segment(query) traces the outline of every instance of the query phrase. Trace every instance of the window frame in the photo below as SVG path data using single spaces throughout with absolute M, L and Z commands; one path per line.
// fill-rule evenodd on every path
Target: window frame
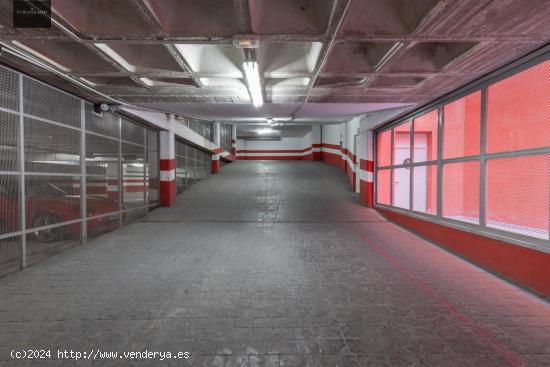
M 378 170 L 390 170 L 390 205 L 378 203 L 378 181 L 374 186 L 374 207 L 396 212 L 446 226 L 458 229 L 544 252 L 550 254 L 550 215 L 547 229 L 548 235 L 546 239 L 542 239 L 504 230 L 488 227 L 486 222 L 487 172 L 487 161 L 496 158 L 501 158 L 550 154 L 550 142 L 547 146 L 542 147 L 495 153 L 487 153 L 487 93 L 488 87 L 502 80 L 550 60 L 550 46 L 546 46 L 529 55 L 497 70 L 457 90 L 411 112 L 403 114 L 396 119 L 375 130 L 373 139 L 374 167 L 373 177 L 377 178 Z M 449 163 L 464 162 L 468 161 L 479 161 L 479 225 L 443 217 L 442 212 L 442 185 L 443 165 Z M 478 155 L 451 158 L 443 159 L 443 140 L 444 118 L 443 114 L 444 106 L 479 91 L 481 100 L 479 127 L 480 131 L 480 151 Z M 411 158 L 414 151 L 414 119 L 437 109 L 437 151 L 436 160 L 417 162 L 412 161 L 408 164 L 394 165 L 394 128 L 409 121 L 411 122 L 411 140 L 410 149 Z M 414 167 L 430 165 L 434 163 L 437 167 L 437 192 L 436 215 L 413 211 Z M 393 206 L 393 173 L 395 168 L 407 167 L 411 168 L 409 194 L 411 202 L 408 209 Z M 378 166 L 377 148 L 378 135 L 389 130 L 391 135 L 390 160 L 390 165 Z

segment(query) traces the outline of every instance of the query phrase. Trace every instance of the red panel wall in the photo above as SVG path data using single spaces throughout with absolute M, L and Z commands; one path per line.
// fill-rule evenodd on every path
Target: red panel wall
M 452 228 L 380 208 L 377 210 L 390 220 L 458 253 L 470 260 L 514 281 L 546 296 L 550 296 L 550 278 L 547 273 L 550 268 L 550 254 L 544 253 L 471 233 Z

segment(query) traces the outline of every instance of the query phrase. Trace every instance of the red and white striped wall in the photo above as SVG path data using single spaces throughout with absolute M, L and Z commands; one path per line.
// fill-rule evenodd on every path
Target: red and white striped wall
M 232 142 L 231 153 L 226 151 L 220 147 L 220 123 L 215 122 L 214 127 L 214 142 L 217 147 L 212 150 L 212 160 L 211 173 L 218 173 L 221 168 L 221 159 L 228 161 L 235 161 L 236 159 L 235 153 L 234 153 L 236 145 L 235 141 L 236 133 L 236 125 L 232 125 L 232 131 L 231 129 L 232 137 Z
M 313 127 L 312 125 L 311 140 L 312 154 L 312 158 L 314 161 L 318 161 L 322 160 L 322 136 L 321 132 L 322 126 L 320 125 L 314 125 Z
M 342 160 L 342 155 L 340 149 L 340 145 L 333 144 L 327 143 L 321 143 L 321 159 L 326 162 L 337 166 L 343 169 Z
M 373 170 L 374 166 L 373 157 L 373 131 L 367 131 L 360 134 L 361 143 L 360 146 L 364 148 L 358 152 L 359 166 L 358 174 L 359 176 L 359 185 L 360 201 L 368 207 L 373 207 L 374 188 L 373 179 Z
M 175 152 L 175 134 L 170 131 L 160 131 L 160 196 L 159 200 L 161 205 L 166 206 L 170 206 L 176 204 L 176 176 L 175 171 L 176 167 Z
M 213 150 L 212 159 L 212 173 L 218 173 L 221 167 L 221 163 L 220 160 L 223 159 L 226 161 L 232 162 L 236 160 L 236 157 L 232 154 L 228 152 L 221 148 L 217 148 Z M 215 167 L 215 165 L 217 170 L 215 171 L 214 172 Z
M 342 148 L 342 157 L 344 164 L 344 170 L 348 179 L 352 191 L 356 192 L 356 157 L 354 153 L 350 150 L 346 148 Z
M 312 160 L 312 146 L 303 149 L 291 150 L 237 150 L 237 159 L 240 160 Z
M 311 132 L 302 137 L 282 138 L 279 140 L 250 140 L 238 139 L 236 152 L 238 160 L 312 160 L 313 154 L 312 142 L 311 137 Z

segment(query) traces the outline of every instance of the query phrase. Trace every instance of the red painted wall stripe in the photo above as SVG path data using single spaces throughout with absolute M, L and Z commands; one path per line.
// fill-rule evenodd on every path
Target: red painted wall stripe
M 364 205 L 368 207 L 373 207 L 373 184 L 374 183 L 361 180 L 360 181 L 360 202 Z
M 312 156 L 310 153 L 309 155 L 299 156 L 238 156 L 238 160 L 312 160 Z
M 386 218 L 435 242 L 464 256 L 473 262 L 481 265 L 511 280 L 528 287 L 546 296 L 550 296 L 550 277 L 548 277 L 548 269 L 550 269 L 550 254 L 544 253 L 476 234 L 449 227 L 381 208 L 377 208 Z
M 212 160 L 211 163 L 211 173 L 215 174 L 218 173 L 219 173 L 221 165 L 219 158 L 218 160 Z
M 174 159 L 160 159 L 160 170 L 163 171 L 168 171 L 172 170 L 176 168 L 176 160 Z
M 339 150 L 341 149 L 340 145 L 324 143 L 322 143 L 322 147 L 324 147 L 332 149 Z
M 370 160 L 366 160 L 360 159 L 360 169 L 364 170 L 368 172 L 373 172 L 374 164 L 374 162 Z
M 312 149 L 313 148 L 309 147 L 301 150 L 237 150 L 237 153 L 301 153 L 306 152 Z
M 161 181 L 160 184 L 160 198 L 159 196 L 160 205 L 166 206 L 170 206 L 176 204 L 176 180 L 170 181 Z

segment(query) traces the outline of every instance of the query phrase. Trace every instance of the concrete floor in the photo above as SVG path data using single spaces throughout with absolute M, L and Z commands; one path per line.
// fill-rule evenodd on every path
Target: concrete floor
M 125 351 L 190 352 L 188 360 L 113 360 L 79 361 L 80 365 L 302 366 L 550 366 L 550 308 L 549 304 L 384 220 L 378 214 L 359 205 L 355 194 L 350 193 L 344 176 L 337 168 L 318 162 L 238 162 L 224 167 L 221 173 L 205 180 L 180 195 L 176 207 L 158 209 L 145 219 L 0 280 L 0 366 L 33 364 L 10 360 L 11 349 L 56 349 L 79 351 Z M 33 363 L 42 366 L 63 364 L 58 359 Z M 65 361 L 63 365 L 74 365 L 74 361 Z

